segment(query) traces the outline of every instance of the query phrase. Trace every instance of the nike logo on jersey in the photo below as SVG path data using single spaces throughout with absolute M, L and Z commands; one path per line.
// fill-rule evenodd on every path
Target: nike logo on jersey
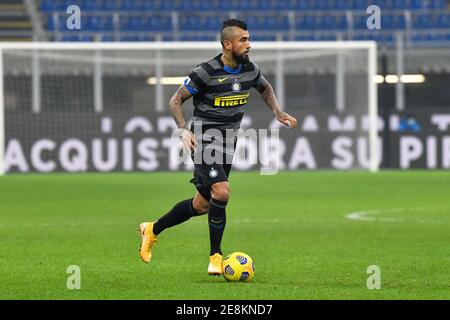
M 218 78 L 218 82 L 220 83 L 226 80 L 227 79 L 229 78 L 227 77 L 223 78 Z

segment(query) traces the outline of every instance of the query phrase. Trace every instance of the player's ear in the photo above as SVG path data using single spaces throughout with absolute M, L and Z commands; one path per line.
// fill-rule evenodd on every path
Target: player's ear
M 224 49 L 231 50 L 232 45 L 231 41 L 227 40 L 224 40 L 222 43 Z

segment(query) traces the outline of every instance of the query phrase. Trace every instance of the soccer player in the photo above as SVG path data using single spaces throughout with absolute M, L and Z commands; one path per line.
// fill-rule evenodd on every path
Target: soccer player
M 196 162 L 194 155 L 207 149 L 210 142 L 215 140 L 224 145 L 231 140 L 224 132 L 230 129 L 237 130 L 243 117 L 245 107 L 251 88 L 256 88 L 278 121 L 292 128 L 296 127 L 297 121 L 294 117 L 282 111 L 277 101 L 272 87 L 261 73 L 259 66 L 253 62 L 249 60 L 250 42 L 246 23 L 236 19 L 231 19 L 223 22 L 221 30 L 222 53 L 207 62 L 202 63 L 191 72 L 172 97 L 170 101 L 170 108 L 177 126 L 181 132 L 181 137 L 185 148 L 191 152 L 195 167 L 193 182 L 197 190 L 195 197 L 181 201 L 177 204 L 166 214 L 154 222 L 147 222 L 141 223 L 138 229 L 141 235 L 140 255 L 142 260 L 148 263 L 152 255 L 152 249 L 156 242 L 159 234 L 166 229 L 172 227 L 188 220 L 192 217 L 208 214 L 210 245 L 210 261 L 208 268 L 208 275 L 222 275 L 222 259 L 221 242 L 226 223 L 226 209 L 230 196 L 230 188 L 228 180 L 231 167 L 232 157 L 236 143 L 236 136 L 232 137 L 232 148 L 226 148 L 220 156 L 223 161 L 204 161 Z M 195 107 L 192 125 L 188 129 L 182 107 L 183 103 L 193 96 L 193 103 Z M 222 139 L 218 136 L 208 137 L 207 129 L 218 129 L 226 138 Z M 194 123 L 201 126 L 202 137 L 195 137 Z M 201 139 L 201 147 L 197 150 Z

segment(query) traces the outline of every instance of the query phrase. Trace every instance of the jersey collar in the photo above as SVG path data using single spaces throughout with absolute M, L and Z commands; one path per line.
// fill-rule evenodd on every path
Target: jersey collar
M 224 70 L 229 73 L 232 74 L 239 74 L 237 73 L 241 72 L 243 66 L 242 64 L 238 64 L 240 65 L 234 69 L 233 69 L 229 67 L 224 65 L 222 60 L 221 59 L 222 53 L 217 56 L 216 55 L 216 59 Z

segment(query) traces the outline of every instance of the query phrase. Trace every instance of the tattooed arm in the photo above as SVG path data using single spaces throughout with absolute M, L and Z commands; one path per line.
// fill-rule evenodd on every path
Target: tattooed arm
M 184 113 L 182 108 L 182 104 L 192 96 L 186 88 L 182 85 L 178 89 L 174 94 L 170 100 L 169 105 L 173 116 L 178 128 L 186 128 L 187 130 L 187 124 L 184 117 Z
M 187 100 L 192 96 L 186 88 L 182 84 L 174 94 L 170 100 L 169 105 L 174 119 L 178 128 L 181 129 L 181 137 L 183 144 L 187 150 L 195 149 L 197 145 L 196 139 L 194 134 L 188 129 L 183 110 L 182 105 Z
M 282 110 L 277 100 L 273 89 L 269 82 L 263 78 L 262 78 L 256 89 L 258 90 L 262 98 L 270 109 L 271 109 L 278 121 L 286 125 L 287 125 L 293 129 L 297 126 L 297 120 L 293 117 Z

